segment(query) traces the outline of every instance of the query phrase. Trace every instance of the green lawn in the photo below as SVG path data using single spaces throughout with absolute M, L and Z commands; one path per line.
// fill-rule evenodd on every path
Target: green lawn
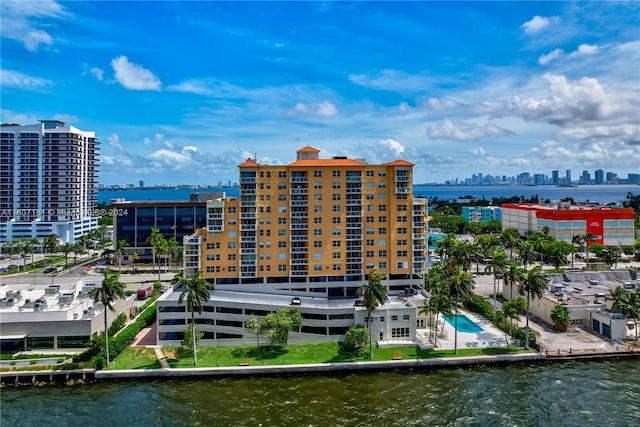
M 319 344 L 311 344 L 289 345 L 287 349 L 271 349 L 266 346 L 259 349 L 255 347 L 202 347 L 198 349 L 198 367 L 210 367 L 239 366 L 241 362 L 248 362 L 250 366 L 319 363 L 332 363 L 354 361 L 368 361 L 368 351 L 364 351 L 361 355 L 353 358 L 349 354 L 340 353 L 338 343 L 321 343 Z M 386 361 L 400 358 L 404 360 L 446 357 L 453 357 L 453 350 L 421 350 L 416 347 L 397 347 L 395 348 L 374 349 L 374 361 Z M 505 348 L 478 348 L 476 349 L 458 349 L 458 356 L 510 354 L 529 352 L 519 348 L 513 348 L 509 350 Z M 162 349 L 171 368 L 180 368 L 193 367 L 192 357 L 177 358 L 175 349 Z
M 160 369 L 161 367 L 160 363 L 157 359 L 154 349 L 141 347 L 129 347 L 122 352 L 114 361 L 112 361 L 107 369 L 111 370 L 116 369 Z

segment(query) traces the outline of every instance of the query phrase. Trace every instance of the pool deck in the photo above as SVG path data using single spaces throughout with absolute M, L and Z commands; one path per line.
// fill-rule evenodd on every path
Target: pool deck
M 458 310 L 458 315 L 463 315 L 484 330 L 472 333 L 458 331 L 458 349 L 470 348 L 506 347 L 507 343 L 504 332 L 497 328 L 487 319 L 477 314 L 462 310 Z M 454 327 L 445 320 L 441 319 L 444 323 L 444 333 L 442 337 L 438 335 L 437 342 L 437 349 L 454 349 L 454 343 L 455 331 Z M 439 330 L 442 326 L 443 325 L 439 325 Z

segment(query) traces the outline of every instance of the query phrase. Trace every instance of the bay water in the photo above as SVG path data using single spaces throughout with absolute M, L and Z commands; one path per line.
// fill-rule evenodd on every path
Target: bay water
M 596 361 L 549 362 L 521 365 L 425 370 L 399 370 L 374 373 L 213 379 L 134 380 L 92 383 L 73 386 L 59 385 L 39 387 L 23 386 L 6 386 L 1 391 L 0 422 L 3 426 L 319 426 L 640 426 L 640 359 L 605 359 Z

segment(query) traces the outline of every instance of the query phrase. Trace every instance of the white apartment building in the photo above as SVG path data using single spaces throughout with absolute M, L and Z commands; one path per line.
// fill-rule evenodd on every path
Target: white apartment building
M 81 130 L 57 120 L 42 120 L 39 124 L 27 125 L 2 125 L 0 131 L 0 245 L 14 240 L 36 238 L 40 240 L 47 235 L 56 234 L 62 243 L 72 243 L 80 236 L 96 228 L 98 218 L 92 215 L 97 193 L 97 184 L 99 144 L 94 132 Z

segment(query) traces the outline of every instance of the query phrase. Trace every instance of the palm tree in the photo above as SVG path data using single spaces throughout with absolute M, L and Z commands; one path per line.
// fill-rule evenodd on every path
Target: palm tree
M 566 306 L 562 305 L 557 305 L 550 314 L 551 319 L 553 323 L 553 330 L 565 332 L 566 331 L 571 320 L 571 315 L 569 310 Z
M 121 271 L 121 269 L 122 259 L 125 254 L 125 246 L 127 245 L 127 241 L 122 239 L 119 239 L 116 244 L 114 250 L 114 254 L 117 258 L 118 259 L 118 263 L 119 271 Z
M 522 241 L 518 246 L 519 260 L 523 265 L 525 270 L 527 270 L 527 266 L 534 263 L 536 258 L 535 251 L 534 247 L 532 243 L 528 241 Z
M 196 270 L 193 276 L 189 279 L 182 278 L 182 281 L 186 286 L 180 295 L 178 301 L 181 305 L 186 299 L 187 306 L 187 310 L 191 312 L 192 339 L 193 351 L 193 359 L 194 365 L 197 365 L 196 341 L 195 318 L 195 314 L 196 310 L 200 315 L 203 310 L 203 304 L 210 299 L 209 284 L 201 275 L 201 270 Z
M 512 227 L 508 227 L 502 231 L 500 238 L 502 241 L 504 247 L 510 249 L 509 260 L 513 262 L 513 250 L 517 245 L 520 240 L 520 235 L 518 229 Z
M 135 273 L 136 270 L 135 265 L 136 262 L 139 261 L 140 257 L 138 253 L 137 252 L 133 252 L 131 255 L 131 260 L 134 273 Z
M 73 244 L 69 243 L 65 243 L 59 247 L 59 249 L 65 256 L 65 269 L 67 268 L 68 264 L 68 253 L 73 252 L 74 248 Z
M 458 271 L 449 277 L 449 294 L 454 300 L 454 308 L 455 312 L 454 319 L 454 354 L 457 355 L 457 339 L 458 303 L 460 301 L 465 301 L 471 298 L 474 285 L 474 280 L 468 272 L 464 271 Z
M 104 306 L 104 326 L 106 357 L 106 366 L 108 366 L 110 362 L 109 355 L 109 342 L 107 320 L 107 310 L 116 311 L 112 303 L 118 299 L 125 298 L 125 285 L 119 281 L 119 273 L 113 272 L 107 269 L 104 273 L 104 278 L 100 287 L 96 287 L 91 291 L 90 296 L 93 298 L 94 302 L 101 302 Z
M 625 316 L 633 318 L 634 324 L 635 335 L 635 339 L 638 340 L 638 323 L 637 321 L 640 316 L 640 293 L 637 291 L 633 293 L 629 293 L 626 302 L 627 306 Z
M 165 240 L 163 235 L 161 234 L 159 229 L 155 227 L 151 229 L 151 235 L 147 238 L 147 242 L 152 246 L 154 261 L 157 262 L 158 272 L 158 280 L 161 280 L 160 271 L 160 265 L 158 256 L 161 252 L 164 245 Z
M 373 360 L 372 335 L 372 313 L 379 305 L 383 305 L 388 298 L 388 293 L 386 288 L 381 281 L 386 279 L 386 275 L 377 273 L 375 268 L 369 272 L 368 278 L 368 282 L 360 286 L 357 291 L 358 294 L 362 295 L 363 303 L 367 309 L 368 315 L 369 343 L 369 358 Z
M 454 258 L 458 265 L 460 265 L 465 272 L 470 270 L 472 261 L 474 257 L 477 253 L 476 249 L 469 243 L 465 241 L 456 241 L 452 248 L 450 252 L 450 258 Z
M 592 233 L 588 232 L 581 236 L 584 242 L 586 255 L 586 270 L 589 271 L 589 249 L 590 243 L 596 241 L 597 237 Z
M 510 292 L 509 299 L 513 299 L 513 286 L 517 285 L 523 280 L 526 273 L 523 267 L 519 263 L 515 262 L 511 262 L 507 267 L 505 272 L 503 276 L 503 292 L 506 284 L 510 285 Z
M 530 306 L 530 298 L 542 298 L 543 291 L 547 289 L 547 278 L 542 274 L 542 270 L 540 266 L 536 266 L 527 272 L 526 275 L 520 283 L 520 293 L 522 294 L 526 293 L 527 303 L 526 323 L 525 334 L 525 349 L 529 349 L 529 328 Z
M 55 234 L 51 234 L 46 236 L 43 238 L 43 249 L 44 251 L 49 253 L 50 255 L 57 251 L 59 246 L 59 239 L 57 235 Z
M 573 235 L 571 241 L 572 245 L 577 246 L 579 250 L 580 251 L 581 251 L 584 244 L 583 236 L 581 235 Z M 571 263 L 572 263 L 571 267 L 573 270 L 574 266 L 574 259 L 575 251 L 574 249 L 571 253 Z
M 425 303 L 424 307 L 419 313 L 428 315 L 435 314 L 435 318 L 431 325 L 430 332 L 430 339 L 433 331 L 433 323 L 436 327 L 434 338 L 434 345 L 437 347 L 438 323 L 439 315 L 450 316 L 451 314 L 452 303 L 448 296 L 444 294 L 436 294 L 431 296 Z
M 501 275 L 504 281 L 504 274 L 507 269 L 507 256 L 504 250 L 500 250 L 494 249 L 491 255 L 491 259 L 490 264 L 485 267 L 485 271 L 493 273 L 493 282 L 494 286 L 493 295 L 493 311 L 494 317 L 496 312 L 497 288 L 497 275 Z
M 170 265 L 171 265 L 173 260 L 178 258 L 178 254 L 181 253 L 179 244 L 175 238 L 176 237 L 170 237 L 170 238 L 166 240 L 167 250 L 167 252 L 169 256 Z
M 629 293 L 619 286 L 610 291 L 610 298 L 613 302 L 611 308 L 612 311 L 615 312 L 623 313 L 627 304 L 627 300 Z
M 457 243 L 455 239 L 455 235 L 450 233 L 447 237 L 440 239 L 436 241 L 436 247 L 435 252 L 444 262 L 448 259 Z
M 502 310 L 505 320 L 509 320 L 509 333 L 511 336 L 512 332 L 513 320 L 517 321 L 518 317 L 518 311 L 517 304 L 513 301 L 508 301 L 503 304 L 503 310 Z

